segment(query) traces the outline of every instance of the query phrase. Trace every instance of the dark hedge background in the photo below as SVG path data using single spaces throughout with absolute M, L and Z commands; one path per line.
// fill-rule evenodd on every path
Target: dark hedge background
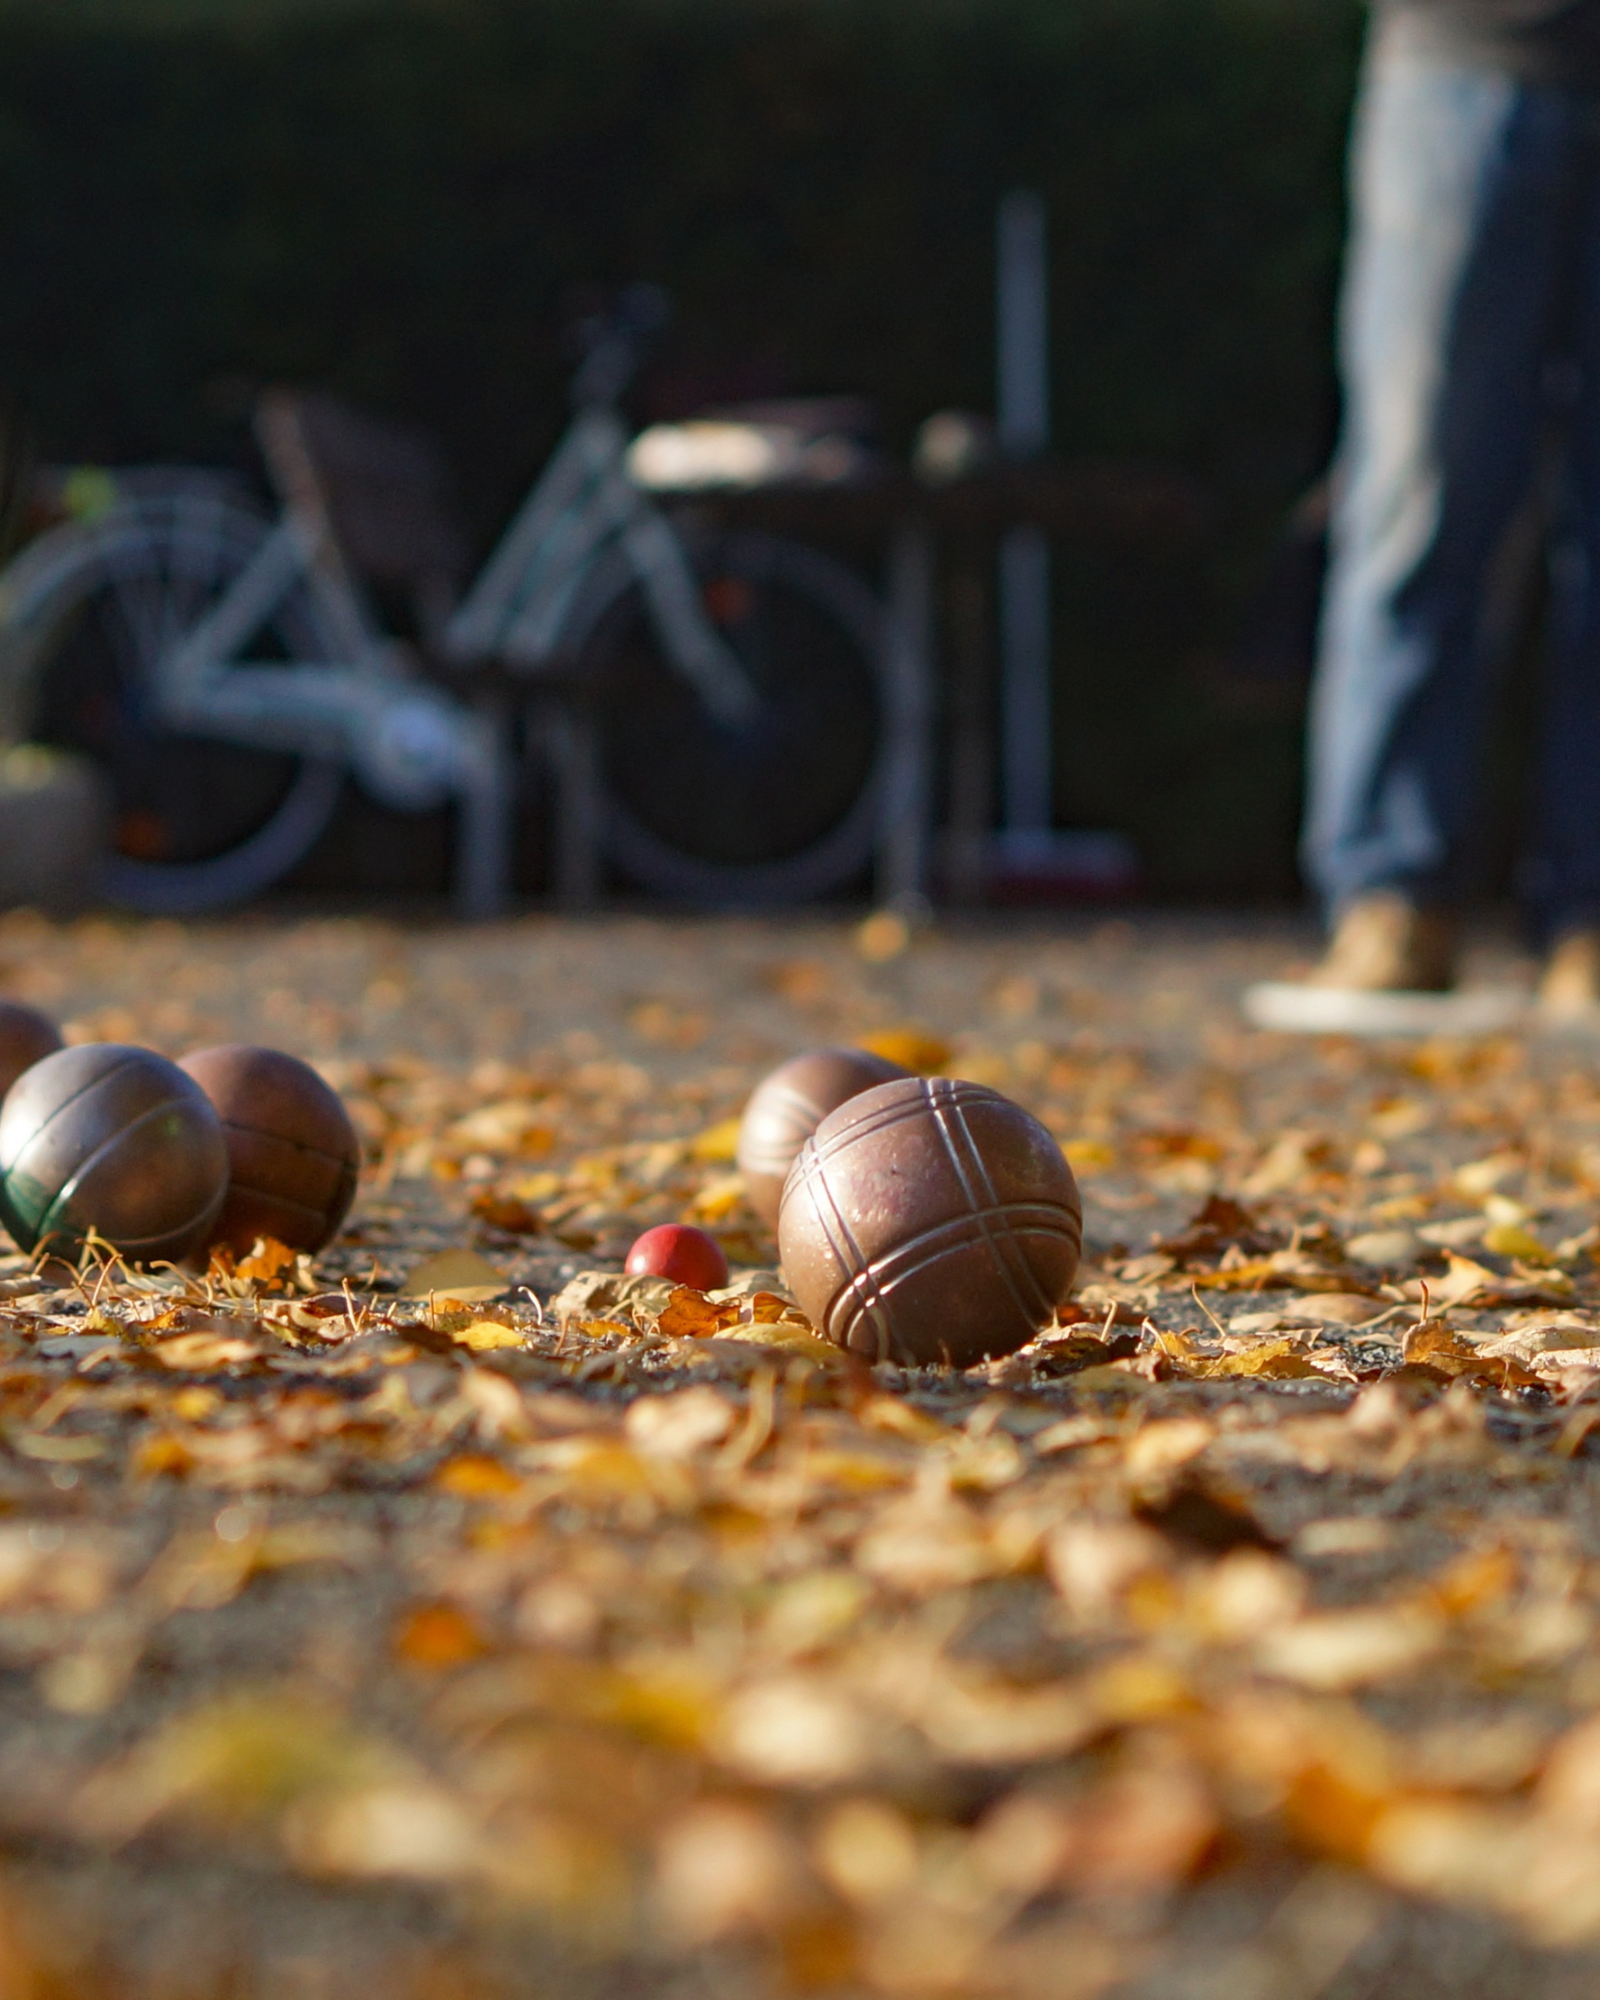
M 489 538 L 562 420 L 562 304 L 574 282 L 648 276 L 671 287 L 680 317 L 645 402 L 660 410 L 738 391 L 859 389 L 877 400 L 897 445 L 933 407 L 991 403 L 993 204 L 1010 185 L 1038 185 L 1053 207 L 1058 435 L 1064 452 L 1150 460 L 1187 471 L 1206 489 L 1212 528 L 1188 549 L 1083 544 L 1064 555 L 1060 651 L 1062 818 L 1126 826 L 1142 842 L 1158 892 L 1286 891 L 1297 778 L 1298 685 L 1241 641 L 1285 510 L 1323 462 L 1333 422 L 1327 344 L 1340 229 L 1340 156 L 1360 30 L 1357 0 L 390 0 L 386 4 L 12 0 L 0 6 L 0 375 L 48 456 L 238 458 L 248 385 L 267 376 L 321 381 L 433 428 L 447 446 L 478 531 Z

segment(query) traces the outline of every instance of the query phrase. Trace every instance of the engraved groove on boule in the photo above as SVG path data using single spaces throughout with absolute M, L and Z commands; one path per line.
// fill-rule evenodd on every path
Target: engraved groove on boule
M 826 1109 L 793 1084 L 784 1084 L 768 1092 L 768 1107 L 775 1125 L 780 1115 L 793 1118 L 793 1131 L 811 1132 L 828 1115 Z M 784 1173 L 792 1162 L 777 1135 L 769 1132 L 764 1139 L 757 1137 L 743 1146 L 745 1171 Z
M 983 1212 L 1003 1209 L 966 1120 L 967 1107 L 987 1108 L 994 1100 L 983 1088 L 948 1079 L 919 1079 L 920 1095 L 897 1104 L 880 1107 L 819 1144 L 814 1139 L 796 1166 L 797 1184 L 820 1181 L 853 1253 L 849 1260 L 840 1254 L 829 1230 L 830 1245 L 853 1282 L 872 1268 L 850 1236 L 823 1168 L 839 1154 L 902 1123 L 929 1114 L 941 1136 L 954 1174 L 972 1213 L 980 1219 L 981 1237 L 1020 1314 L 1035 1326 L 1051 1319 L 1057 1307 L 1007 1234 L 981 1223 Z M 962 1150 L 952 1140 L 949 1114 L 958 1114 L 955 1121 L 968 1155 L 981 1180 L 981 1193 L 974 1188 L 972 1173 L 963 1165 Z M 1032 1309 L 1017 1284 L 1020 1275 L 1037 1303 Z M 874 1324 L 882 1327 L 881 1313 L 874 1311 Z
M 869 1271 L 843 1285 L 829 1313 L 828 1331 L 832 1338 L 834 1318 L 854 1296 L 862 1279 L 871 1279 L 876 1295 L 892 1311 L 891 1292 L 939 1263 L 950 1251 L 983 1240 L 983 1217 L 964 1214 L 925 1232 L 877 1260 Z M 1078 1248 L 1077 1233 L 1067 1226 L 1054 1205 L 1037 1203 L 1007 1203 L 993 1212 L 1019 1218 L 1019 1235 L 1044 1245 L 1063 1244 L 1076 1256 Z M 1031 1332 L 1040 1324 L 1026 1309 L 1013 1291 L 1012 1300 Z M 1052 1300 L 1044 1316 L 1053 1316 L 1056 1304 Z
M 752 1207 L 770 1226 L 777 1227 L 786 1179 L 803 1146 L 829 1115 L 865 1092 L 889 1082 L 907 1080 L 907 1071 L 861 1048 L 823 1047 L 803 1052 L 767 1075 L 752 1092 L 741 1115 L 736 1157 Z
M 874 1330 L 880 1363 L 888 1359 L 891 1329 L 888 1303 L 874 1274 L 873 1265 L 860 1248 L 827 1177 L 820 1169 L 810 1177 L 809 1189 L 816 1218 L 833 1257 L 847 1277 L 846 1290 L 852 1291 L 860 1284 L 867 1288 L 861 1302 L 861 1315 L 867 1317 Z M 814 1152 L 814 1142 L 808 1140 L 805 1158 Z
M 906 1078 L 837 1108 L 796 1160 L 784 1192 L 779 1241 L 790 1283 L 819 1330 L 852 1351 L 920 1367 L 943 1361 L 955 1367 L 1018 1349 L 1048 1324 L 1070 1289 L 1082 1252 L 1082 1203 L 1070 1165 L 1051 1135 L 1029 1112 L 990 1088 L 961 1079 Z
M 1011 1212 L 1012 1204 L 1002 1203 L 954 1091 L 947 1097 L 935 1087 L 930 1089 L 929 1101 L 934 1121 L 995 1268 L 1023 1318 L 1034 1328 L 1054 1316 L 1056 1302 L 1048 1298 L 1038 1277 L 1021 1254 L 1021 1247 L 1012 1233 L 995 1229 L 995 1216 Z M 1025 1292 L 1031 1292 L 1034 1303 L 1030 1306 Z
M 929 1110 L 928 1100 L 925 1094 L 893 1105 L 876 1107 L 853 1123 L 830 1135 L 825 1143 L 819 1145 L 814 1137 L 811 1142 L 819 1163 L 827 1163 L 839 1154 L 866 1139 L 891 1130 L 898 1125 L 914 1121 Z M 925 1092 L 929 1079 L 916 1079 Z

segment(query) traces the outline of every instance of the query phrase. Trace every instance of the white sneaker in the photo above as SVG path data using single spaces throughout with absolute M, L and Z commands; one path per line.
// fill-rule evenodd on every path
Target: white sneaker
M 1253 1025 L 1278 1032 L 1382 1037 L 1489 1036 L 1519 1028 L 1527 1013 L 1526 995 L 1515 989 L 1454 990 L 1458 924 L 1451 913 L 1421 909 L 1401 892 L 1383 891 L 1357 898 L 1342 911 L 1326 955 L 1302 982 L 1262 982 L 1243 995 L 1243 1010 Z

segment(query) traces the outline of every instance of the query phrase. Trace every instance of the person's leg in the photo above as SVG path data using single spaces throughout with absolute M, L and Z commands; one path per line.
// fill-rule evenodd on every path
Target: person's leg
M 1524 885 L 1535 923 L 1547 943 L 1575 933 L 1600 932 L 1600 139 L 1598 132 L 1590 147 L 1577 208 L 1576 244 L 1571 265 L 1572 420 L 1564 469 L 1562 508 L 1551 544 L 1549 669 L 1540 761 L 1535 776 L 1532 844 Z M 1595 999 L 1599 962 L 1588 971 L 1589 1000 Z M 1568 953 L 1575 970 L 1594 952 Z M 1590 115 L 1600 128 L 1600 108 Z
M 1488 678 L 1480 631 L 1485 582 L 1495 551 L 1526 488 L 1540 415 L 1542 377 L 1558 301 L 1576 149 L 1572 99 L 1487 72 L 1410 60 L 1377 66 L 1366 82 L 1354 153 L 1354 224 L 1340 342 L 1346 405 L 1330 577 L 1313 705 L 1304 858 L 1309 877 L 1334 911 L 1373 892 L 1390 892 L 1420 907 L 1447 907 L 1460 897 Z

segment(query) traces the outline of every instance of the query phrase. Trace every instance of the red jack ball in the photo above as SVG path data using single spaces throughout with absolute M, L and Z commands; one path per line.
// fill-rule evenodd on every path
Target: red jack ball
M 630 1250 L 624 1267 L 628 1276 L 659 1276 L 704 1293 L 726 1287 L 730 1276 L 727 1258 L 720 1244 L 706 1232 L 692 1226 L 668 1224 L 651 1229 L 639 1237 Z

